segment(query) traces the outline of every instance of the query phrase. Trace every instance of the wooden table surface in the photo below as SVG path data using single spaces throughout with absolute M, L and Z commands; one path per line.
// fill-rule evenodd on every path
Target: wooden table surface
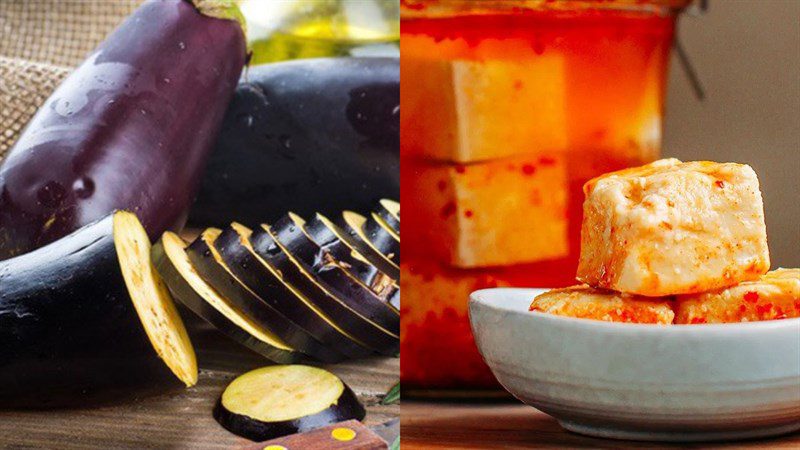
M 248 370 L 270 364 L 264 358 L 241 347 L 209 328 L 194 322 L 192 326 L 192 340 L 196 349 L 201 370 L 198 384 L 190 389 L 111 406 L 88 409 L 46 411 L 0 411 L 0 448 L 7 449 L 45 448 L 50 449 L 225 449 L 236 448 L 251 442 L 230 433 L 217 424 L 211 414 L 212 408 L 225 386 L 236 376 Z M 395 358 L 374 358 L 360 361 L 323 366 L 340 376 L 356 392 L 368 411 L 365 423 L 370 426 L 381 424 L 399 416 L 399 405 L 380 406 L 381 397 L 399 380 L 399 360 Z
M 489 404 L 438 403 L 403 400 L 402 412 L 401 440 L 403 450 L 426 449 L 564 448 L 749 448 L 772 449 L 800 449 L 800 433 L 767 440 L 682 446 L 611 440 L 587 437 L 563 430 L 553 418 L 531 407 L 512 402 Z

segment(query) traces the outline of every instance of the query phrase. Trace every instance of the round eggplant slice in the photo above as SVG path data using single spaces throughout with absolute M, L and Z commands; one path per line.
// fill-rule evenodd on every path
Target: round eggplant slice
M 316 280 L 341 301 L 352 309 L 392 334 L 399 335 L 400 315 L 380 297 L 346 271 L 335 258 L 320 247 L 304 231 L 305 220 L 290 212 L 271 227 L 272 234 L 290 254 L 303 265 L 303 269 L 314 276 Z
M 252 231 L 238 223 L 232 223 L 216 240 L 214 245 L 222 258 L 230 269 L 242 283 L 286 317 L 306 330 L 316 339 L 330 348 L 349 358 L 360 358 L 373 353 L 361 345 L 340 328 L 312 302 L 284 280 L 282 273 L 256 254 L 249 241 Z
M 351 248 L 328 229 L 316 216 L 315 218 L 303 225 L 303 230 L 314 242 L 346 271 L 382 299 L 390 298 L 397 289 L 395 281 L 368 261 L 365 257 Z
M 337 362 L 343 360 L 343 355 L 327 347 L 312 337 L 309 333 L 276 310 L 267 302 L 245 286 L 233 273 L 214 246 L 214 242 L 221 233 L 220 229 L 208 228 L 187 248 L 188 257 L 198 274 L 221 295 L 225 298 L 240 311 L 265 328 L 270 330 L 290 346 L 321 362 Z
M 238 310 L 201 278 L 192 265 L 184 249 L 185 243 L 180 237 L 171 232 L 166 232 L 152 250 L 152 260 L 175 298 L 191 310 L 198 316 L 235 341 L 277 363 L 293 363 L 303 360 L 303 355 L 292 348 L 269 330 L 262 327 Z
M 144 229 L 133 213 L 119 211 L 39 249 L 0 263 L 0 406 L 44 408 L 60 406 L 82 406 L 125 398 L 134 394 L 196 383 L 198 375 L 195 353 L 180 317 L 165 285 L 149 259 L 150 242 Z
M 250 238 L 250 242 L 254 251 L 263 259 L 269 263 L 281 273 L 285 281 L 313 303 L 341 328 L 363 345 L 383 355 L 392 356 L 396 355 L 399 348 L 399 339 L 395 334 L 391 333 L 359 314 L 342 302 L 317 281 L 311 274 L 304 270 L 302 264 L 275 239 L 268 225 L 263 225 L 254 230 Z
M 393 231 L 389 225 L 375 213 L 371 213 L 364 224 L 362 229 L 367 237 L 375 246 L 380 251 L 395 263 L 400 263 L 400 236 Z
M 236 378 L 224 391 L 214 410 L 214 417 L 224 428 L 237 435 L 256 441 L 263 441 L 301 432 L 348 420 L 362 420 L 366 414 L 365 408 L 361 405 L 353 391 L 336 376 L 322 369 L 303 365 L 265 367 L 248 372 Z
M 393 237 L 387 232 L 380 231 L 377 237 L 380 242 L 375 242 L 376 236 L 370 236 L 366 228 L 368 221 L 364 216 L 352 211 L 343 211 L 341 226 L 352 239 L 363 242 L 366 245 L 399 270 L 399 254 L 392 253 L 387 247 L 392 246 Z M 379 231 L 374 229 L 375 225 L 380 228 L 374 221 L 371 225 L 373 232 Z M 399 241 L 396 249 L 399 249 Z
M 400 204 L 395 201 L 387 199 L 380 200 L 376 211 L 375 212 L 379 217 L 385 221 L 398 236 L 400 235 Z
M 400 311 L 400 291 L 398 288 L 389 300 L 389 304 L 393 306 L 396 310 Z
M 314 218 L 307 223 L 305 229 L 316 241 L 322 245 L 326 245 L 335 241 L 341 241 L 347 248 L 342 250 L 345 252 L 349 251 L 356 258 L 363 259 L 373 266 L 378 270 L 396 282 L 400 277 L 400 272 L 398 267 L 379 252 L 360 239 L 349 234 L 322 214 L 316 214 Z

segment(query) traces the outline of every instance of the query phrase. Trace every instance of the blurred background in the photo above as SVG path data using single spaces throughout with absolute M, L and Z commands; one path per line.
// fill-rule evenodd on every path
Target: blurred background
M 800 0 L 740 0 L 712 1 L 706 13 L 699 17 L 684 16 L 679 23 L 677 35 L 689 55 L 704 86 L 706 96 L 703 101 L 697 100 L 684 72 L 673 53 L 668 89 L 666 118 L 662 155 L 687 160 L 702 159 L 748 163 L 758 172 L 764 198 L 770 248 L 773 267 L 800 267 L 800 118 Z

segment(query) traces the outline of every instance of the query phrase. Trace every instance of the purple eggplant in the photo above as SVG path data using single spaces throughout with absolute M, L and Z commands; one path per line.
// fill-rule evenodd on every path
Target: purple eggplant
M 124 21 L 72 75 L 68 77 L 33 118 L 0 167 L 0 260 L 25 253 L 55 240 L 120 208 L 136 212 L 152 240 L 164 231 L 182 227 L 228 105 L 246 60 L 246 43 L 240 15 L 234 0 L 149 0 Z
M 255 228 L 259 223 L 276 221 L 290 210 L 307 218 L 318 212 L 332 217 L 347 208 L 366 214 L 382 198 L 399 198 L 399 150 L 400 78 L 399 61 L 395 58 L 320 58 L 275 63 L 251 68 L 240 84 L 229 107 L 189 220 L 191 225 L 225 227 L 233 220 Z

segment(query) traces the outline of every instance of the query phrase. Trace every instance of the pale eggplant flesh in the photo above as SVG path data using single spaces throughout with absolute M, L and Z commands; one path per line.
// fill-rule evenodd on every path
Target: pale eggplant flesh
M 239 376 L 224 391 L 214 410 L 214 417 L 224 428 L 237 435 L 256 441 L 263 441 L 301 432 L 348 420 L 362 420 L 367 412 L 350 388 L 336 376 L 322 369 L 306 366 L 294 365 L 290 366 L 274 366 L 257 369 Z

